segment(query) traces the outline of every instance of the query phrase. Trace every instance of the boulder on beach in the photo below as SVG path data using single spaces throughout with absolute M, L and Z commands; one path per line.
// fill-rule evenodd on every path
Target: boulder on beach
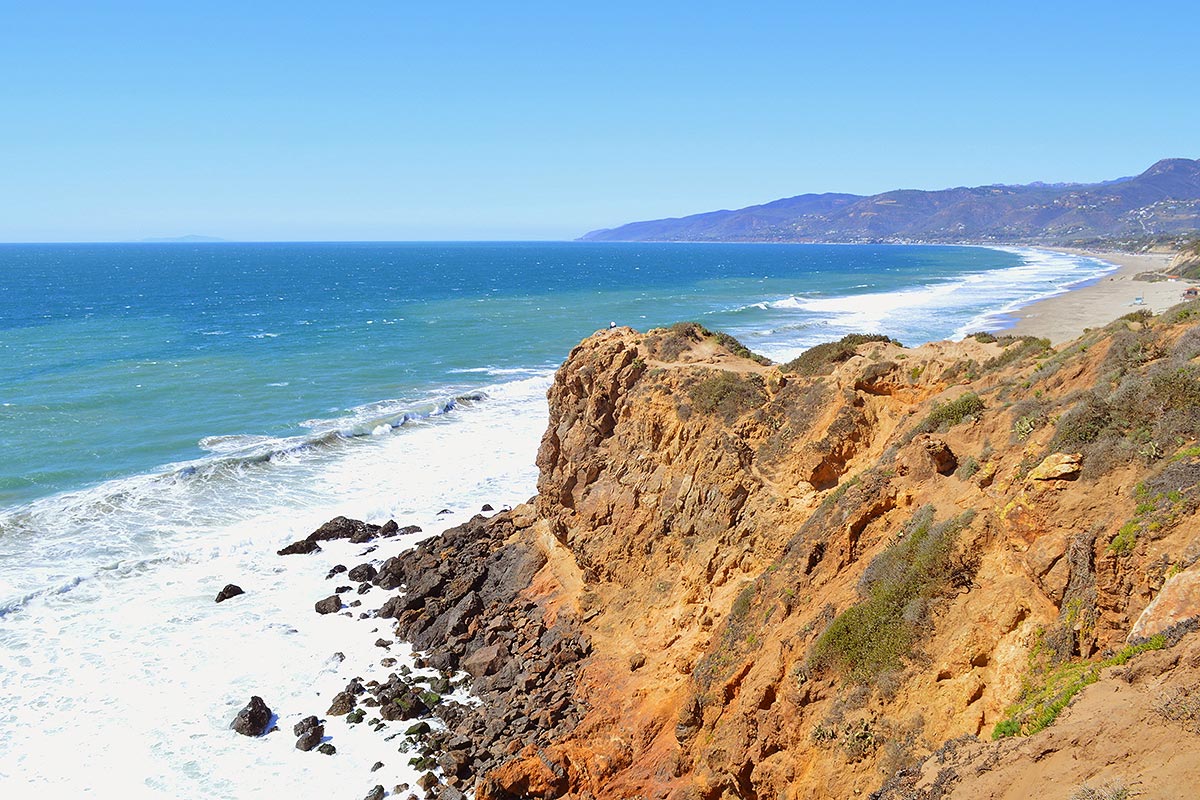
M 370 581 L 377 575 L 377 570 L 375 566 L 369 563 L 363 563 L 349 570 L 348 575 L 349 579 L 357 582 Z
M 315 609 L 318 614 L 326 614 L 335 613 L 341 610 L 342 606 L 340 595 L 334 594 L 326 598 L 315 603 Z
M 277 555 L 307 554 L 319 552 L 321 549 L 315 541 L 301 540 L 288 545 L 277 551 Z
M 240 711 L 231 723 L 230 727 L 237 732 L 246 736 L 257 737 L 264 733 L 272 716 L 272 712 L 260 696 L 252 696 L 248 704 Z
M 243 589 L 234 584 L 227 584 L 217 595 L 215 599 L 216 604 L 231 598 L 245 593 Z
M 341 691 L 335 696 L 326 714 L 333 716 L 340 716 L 348 714 L 354 708 L 356 700 L 354 694 L 349 691 Z
M 293 729 L 294 734 L 298 737 L 295 747 L 300 750 L 306 752 L 310 751 L 317 747 L 324 735 L 324 727 L 316 716 L 310 715 L 296 724 Z

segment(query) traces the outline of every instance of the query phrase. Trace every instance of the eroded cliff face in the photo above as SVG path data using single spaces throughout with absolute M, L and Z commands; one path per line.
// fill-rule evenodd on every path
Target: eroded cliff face
M 459 732 L 486 738 L 487 756 L 475 762 L 479 800 L 525 797 L 630 798 L 821 798 L 869 795 L 891 778 L 887 796 L 947 797 L 963 776 L 920 765 L 950 739 L 990 736 L 997 723 L 1037 728 L 1010 708 L 1053 670 L 1120 652 L 1128 639 L 1169 631 L 1190 648 L 1155 680 L 1197 675 L 1200 658 L 1186 621 L 1200 612 L 1194 593 L 1200 568 L 1198 425 L 1200 336 L 1191 310 L 1157 320 L 1122 320 L 1056 352 L 1037 341 L 976 339 L 911 348 L 875 341 L 784 370 L 735 353 L 702 328 L 683 326 L 641 334 L 626 328 L 597 333 L 572 351 L 549 392 L 551 419 L 538 455 L 539 494 L 529 503 L 427 548 L 425 567 L 394 568 L 414 583 L 468 539 L 480 568 L 456 592 L 428 585 L 393 607 L 404 635 L 470 672 L 485 703 Z M 1110 754 L 1108 768 L 1141 769 Z

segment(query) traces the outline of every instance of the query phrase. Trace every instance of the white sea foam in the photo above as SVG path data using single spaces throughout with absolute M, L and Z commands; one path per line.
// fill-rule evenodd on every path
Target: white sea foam
M 323 578 L 331 566 L 386 558 L 418 539 L 466 519 L 486 502 L 498 507 L 524 501 L 535 491 L 534 453 L 546 421 L 545 394 L 551 377 L 546 374 L 489 388 L 487 402 L 466 403 L 417 423 L 330 447 L 296 451 L 265 461 L 230 461 L 225 455 L 266 443 L 231 436 L 206 440 L 215 458 L 169 474 L 128 478 L 38 502 L 0 515 L 0 603 L 10 608 L 0 619 L 0 787 L 2 795 L 253 798 L 362 796 L 376 783 L 416 782 L 406 754 L 367 728 L 330 717 L 325 731 L 339 751 L 334 757 L 296 751 L 290 727 L 308 713 L 323 716 L 333 695 L 353 676 L 386 678 L 378 659 L 405 653 L 399 645 L 386 652 L 372 645 L 377 637 L 391 638 L 385 621 L 316 615 L 312 605 L 335 587 Z M 274 551 L 338 514 L 425 528 L 407 541 L 387 540 L 367 555 L 365 546 L 331 541 L 316 555 L 277 557 Z M 260 694 L 278 716 L 280 731 L 252 741 L 229 730 L 229 722 L 252 694 Z M 241 585 L 247 593 L 218 605 L 212 598 L 229 581 Z M 363 609 L 377 608 L 384 595 L 376 589 L 364 597 Z
M 808 328 L 804 332 L 775 318 L 756 330 L 733 330 L 733 334 L 744 336 L 747 345 L 778 361 L 788 361 L 810 346 L 854 332 L 877 332 L 895 336 L 910 344 L 941 337 L 960 338 L 973 331 L 1003 327 L 1009 322 L 1007 315 L 1016 309 L 1106 275 L 1117 267 L 1094 258 L 1027 248 L 996 248 L 1019 255 L 1023 262 L 1013 267 L 967 273 L 923 285 L 891 291 L 821 296 L 799 294 L 765 301 L 766 310 L 799 317 Z M 764 308 L 758 302 L 743 308 Z

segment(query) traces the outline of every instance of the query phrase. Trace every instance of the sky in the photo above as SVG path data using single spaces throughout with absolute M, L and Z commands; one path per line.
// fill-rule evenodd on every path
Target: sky
M 894 189 L 1046 181 L 1097 181 L 1138 173 L 1162 157 L 1200 157 L 1200 90 L 1194 46 L 1200 8 L 1195 2 L 841 2 L 470 1 L 234 2 L 0 1 L 0 241 L 122 241 L 196 234 L 239 240 L 372 240 L 567 239 L 624 222 L 739 207 L 808 192 L 874 193 Z

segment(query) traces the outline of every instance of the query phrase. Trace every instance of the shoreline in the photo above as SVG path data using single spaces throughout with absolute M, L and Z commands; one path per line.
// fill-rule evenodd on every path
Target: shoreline
M 1157 314 L 1182 301 L 1182 293 L 1189 284 L 1184 281 L 1135 281 L 1134 277 L 1143 272 L 1164 270 L 1174 257 L 1170 254 L 1138 254 L 1092 251 L 1064 248 L 1037 248 L 1050 251 L 1089 257 L 1114 265 L 1116 269 L 1100 278 L 1069 289 L 1060 294 L 1039 300 L 1015 310 L 1009 315 L 1012 322 L 1002 329 L 1005 334 L 1046 337 L 1055 345 L 1078 338 L 1088 329 L 1101 327 L 1130 312 L 1145 309 Z

